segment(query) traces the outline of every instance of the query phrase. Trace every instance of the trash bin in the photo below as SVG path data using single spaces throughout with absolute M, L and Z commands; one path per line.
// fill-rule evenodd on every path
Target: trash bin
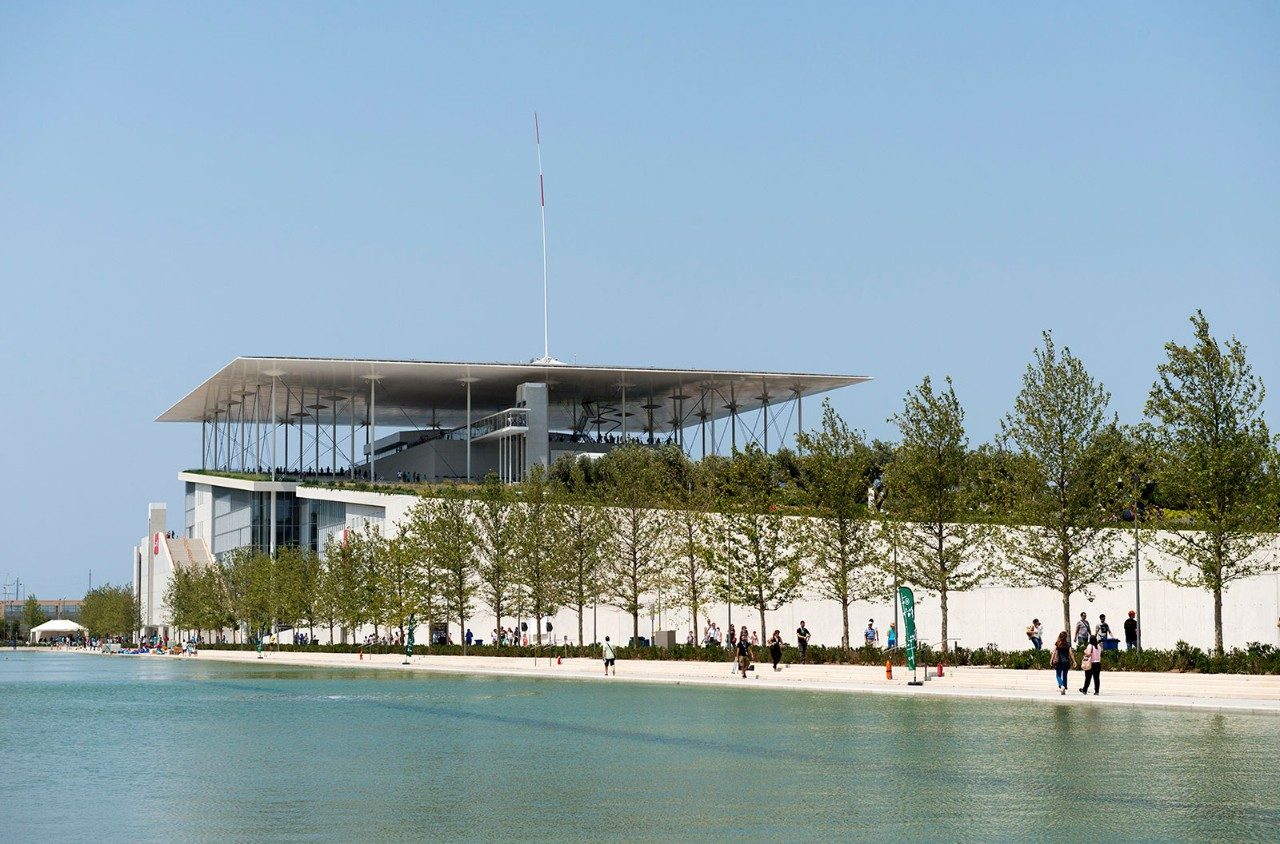
M 1103 639 L 1103 651 L 1119 651 L 1119 639 L 1114 638 Z

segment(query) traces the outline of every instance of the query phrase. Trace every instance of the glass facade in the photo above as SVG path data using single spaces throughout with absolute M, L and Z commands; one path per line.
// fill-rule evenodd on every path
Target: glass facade
M 188 482 L 185 488 L 185 535 L 190 538 L 207 537 L 211 551 L 217 559 L 240 547 L 253 547 L 266 551 L 270 549 L 271 493 L 242 490 Z M 300 499 L 294 493 L 278 492 L 276 496 L 275 542 L 277 547 L 300 546 L 322 553 L 327 542 L 347 528 L 361 529 L 367 526 L 382 526 L 385 516 L 384 508 L 315 499 Z
M 267 552 L 271 546 L 271 493 L 226 488 L 188 482 L 185 491 L 186 515 L 186 533 L 187 537 L 208 536 L 211 553 L 218 558 L 237 548 L 254 547 Z M 300 545 L 317 550 L 318 517 L 310 513 L 307 499 L 298 499 L 294 493 L 278 492 L 276 497 L 275 543 L 277 547 Z M 206 513 L 212 515 L 209 524 L 202 523 Z

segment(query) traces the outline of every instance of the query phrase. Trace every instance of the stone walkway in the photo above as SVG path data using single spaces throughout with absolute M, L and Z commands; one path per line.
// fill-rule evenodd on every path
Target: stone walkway
M 1053 672 L 970 667 L 948 669 L 944 678 L 933 677 L 920 687 L 907 686 L 910 673 L 895 667 L 893 680 L 886 679 L 884 669 L 870 666 L 787 666 L 777 673 L 764 661 L 744 680 L 731 672 L 728 660 L 719 663 L 619 659 L 616 676 L 604 677 L 600 660 L 569 659 L 558 665 L 553 658 L 493 657 L 415 655 L 410 666 L 403 665 L 403 655 L 369 655 L 266 652 L 264 663 L 279 665 L 444 672 L 544 678 L 699 685 L 746 686 L 753 688 L 1029 701 L 1078 706 L 1139 706 L 1210 711 L 1280 714 L 1280 676 L 1179 674 L 1171 673 L 1102 672 L 1102 695 L 1082 696 L 1078 691 L 1084 673 L 1071 671 L 1067 696 L 1058 693 Z M 255 652 L 203 650 L 194 659 L 258 663 Z M 145 657 L 141 658 L 193 659 L 193 657 Z

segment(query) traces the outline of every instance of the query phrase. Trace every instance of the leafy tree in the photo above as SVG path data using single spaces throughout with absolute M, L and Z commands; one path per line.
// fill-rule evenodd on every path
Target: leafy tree
M 534 466 L 529 476 L 520 486 L 521 503 L 514 510 L 512 520 L 514 555 L 513 579 L 524 595 L 535 620 L 535 642 L 541 646 L 543 619 L 556 613 L 563 601 L 568 574 L 564 566 L 565 558 L 556 547 L 563 534 L 560 524 L 563 512 L 555 500 L 555 490 L 542 466 Z
M 142 626 L 142 615 L 137 599 L 133 597 L 133 588 L 128 585 L 119 588 L 106 583 L 84 594 L 84 602 L 81 606 L 81 623 L 96 637 L 126 637 Z
M 40 607 L 38 599 L 35 595 L 29 595 L 24 603 L 22 613 L 22 623 L 29 630 L 42 624 L 48 620 L 47 616 L 43 612 Z
M 840 604 L 842 617 L 842 647 L 850 648 L 849 606 L 854 602 L 884 593 L 885 576 L 877 540 L 877 524 L 874 510 L 868 506 L 867 490 L 878 475 L 876 456 L 861 433 L 850 429 L 828 402 L 824 401 L 821 431 L 815 433 L 801 432 L 796 436 L 801 456 L 806 504 L 813 510 L 812 518 L 806 521 L 802 535 L 804 552 L 812 561 L 811 582 L 823 596 Z
M 495 474 L 491 473 L 484 479 L 475 513 L 476 534 L 480 559 L 479 571 L 480 591 L 485 601 L 494 613 L 497 626 L 501 628 L 507 602 L 513 598 L 514 574 L 515 534 L 513 526 L 510 493 Z
M 609 536 L 607 515 L 602 509 L 589 501 L 585 472 L 579 461 L 572 464 L 563 464 L 562 482 L 556 484 L 558 506 L 561 514 L 558 522 L 559 534 L 555 546 L 560 556 L 565 579 L 563 600 L 577 612 L 578 645 L 584 645 L 584 617 L 586 607 L 598 600 L 601 589 L 602 548 Z
M 326 544 L 324 555 L 324 574 L 321 582 L 323 593 L 322 603 L 326 613 L 340 624 L 344 631 L 343 639 L 348 631 L 355 639 L 361 626 L 370 619 L 367 613 L 360 536 L 357 531 L 348 530 L 340 534 L 335 534 Z
M 1160 364 L 1144 411 L 1156 424 L 1153 433 L 1165 458 L 1157 473 L 1157 482 L 1166 493 L 1186 499 L 1189 509 L 1185 520 L 1168 531 L 1170 538 L 1157 544 L 1179 563 L 1171 573 L 1152 569 L 1177 585 L 1205 589 L 1213 594 L 1215 649 L 1223 652 L 1222 595 L 1233 582 L 1277 569 L 1275 557 L 1260 553 L 1276 532 L 1277 503 L 1276 450 L 1261 410 L 1265 394 L 1263 382 L 1254 375 L 1243 344 L 1234 337 L 1223 344 L 1213 337 L 1207 320 L 1199 310 L 1191 318 L 1196 343 L 1188 347 L 1171 341 L 1165 345 L 1167 360 Z
M 458 623 L 460 638 L 464 645 L 468 619 L 473 609 L 477 560 L 476 556 L 478 541 L 470 504 L 456 485 L 449 485 L 444 489 L 426 518 L 423 528 L 430 556 L 440 571 L 442 593 L 448 613 Z
M 403 641 L 406 634 L 406 626 L 419 617 L 429 624 L 442 614 L 442 601 L 439 595 L 439 569 L 426 551 L 425 539 L 421 530 L 413 523 L 417 520 L 411 511 L 408 522 L 401 531 L 377 544 L 377 555 L 379 604 L 383 609 L 383 619 L 388 628 L 396 627 Z
M 674 596 L 674 605 L 690 610 L 692 629 L 697 637 L 699 629 L 699 612 L 713 601 L 717 574 L 714 537 L 712 531 L 712 516 L 708 513 L 715 505 L 714 492 L 707 483 L 707 475 L 696 466 L 676 489 L 670 501 L 669 520 L 670 540 L 664 545 L 669 555 L 664 580 Z
M 292 625 L 304 623 L 313 635 L 317 613 L 320 572 L 319 556 L 307 548 L 296 546 L 283 546 L 278 548 L 275 568 L 277 585 L 280 595 L 280 607 L 281 619 Z
M 759 615 L 761 642 L 768 639 L 765 614 L 778 609 L 799 595 L 802 579 L 800 541 L 794 520 L 784 515 L 777 507 L 778 487 L 773 464 L 755 444 L 749 444 L 746 450 L 736 455 L 730 470 L 734 497 L 725 501 L 723 511 L 715 523 L 716 540 L 721 586 L 726 597 L 732 602 L 754 607 Z
M 651 449 L 635 445 L 625 445 L 610 452 L 607 461 L 602 460 L 602 490 L 608 509 L 604 512 L 608 529 L 608 552 L 602 578 L 602 598 L 633 617 L 633 643 L 639 643 L 639 616 L 646 607 L 649 595 L 659 586 L 662 573 L 660 545 L 665 531 L 665 513 L 657 508 L 664 479 L 662 469 Z
M 387 623 L 391 615 L 388 603 L 388 596 L 383 584 L 382 563 L 386 548 L 386 540 L 379 525 L 367 521 L 360 529 L 347 531 L 347 550 L 355 582 L 352 596 L 353 608 L 358 611 L 362 622 L 372 624 L 375 636 L 379 634 L 379 626 Z M 359 622 L 353 629 L 359 631 Z
M 999 462 L 1000 470 L 990 479 L 1007 527 L 994 535 L 1006 558 L 999 573 L 1014 586 L 1039 586 L 1057 591 L 1062 598 L 1063 630 L 1071 631 L 1070 599 L 1077 592 L 1092 597 L 1092 591 L 1125 572 L 1131 560 L 1116 544 L 1112 518 L 1122 505 L 1116 479 L 1126 473 L 1125 455 L 1114 447 L 1119 435 L 1116 424 L 1105 419 L 1111 396 L 1066 347 L 1059 351 L 1050 332 L 1043 333 L 1043 342 L 1024 372 L 1022 386 L 1011 411 L 1001 423 L 1002 443 L 1015 453 Z
M 169 623 L 178 630 L 197 631 L 216 627 L 215 602 L 217 579 L 212 569 L 208 570 L 182 566 L 174 571 L 165 593 L 165 603 L 169 610 Z M 140 626 L 140 621 L 129 629 L 134 631 Z
M 426 622 L 429 630 L 436 622 L 449 619 L 446 592 L 447 574 L 435 550 L 432 523 L 435 509 L 434 502 L 421 498 L 408 512 L 398 537 L 394 537 L 388 571 L 396 574 L 385 582 L 392 588 L 401 635 L 405 636 L 405 626 L 413 615 Z
M 894 533 L 893 540 L 900 552 L 898 566 L 903 580 L 940 595 L 942 650 L 948 649 L 948 597 L 951 592 L 970 590 L 982 582 L 987 572 L 974 553 L 987 536 L 984 526 L 976 520 L 979 502 L 964 423 L 964 413 L 948 376 L 945 391 L 938 393 L 927 375 L 919 386 L 906 395 L 902 411 L 890 418 L 900 430 L 901 442 L 894 460 L 885 471 L 893 521 L 886 523 Z

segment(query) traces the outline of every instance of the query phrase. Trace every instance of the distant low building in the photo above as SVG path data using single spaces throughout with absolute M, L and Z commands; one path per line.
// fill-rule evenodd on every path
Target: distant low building
M 37 597 L 40 610 L 46 620 L 63 619 L 79 622 L 84 599 L 64 599 L 45 600 Z M 2 601 L 5 622 L 9 624 L 18 623 L 20 635 L 24 636 L 30 631 L 23 617 L 26 599 L 19 600 L 10 599 Z

